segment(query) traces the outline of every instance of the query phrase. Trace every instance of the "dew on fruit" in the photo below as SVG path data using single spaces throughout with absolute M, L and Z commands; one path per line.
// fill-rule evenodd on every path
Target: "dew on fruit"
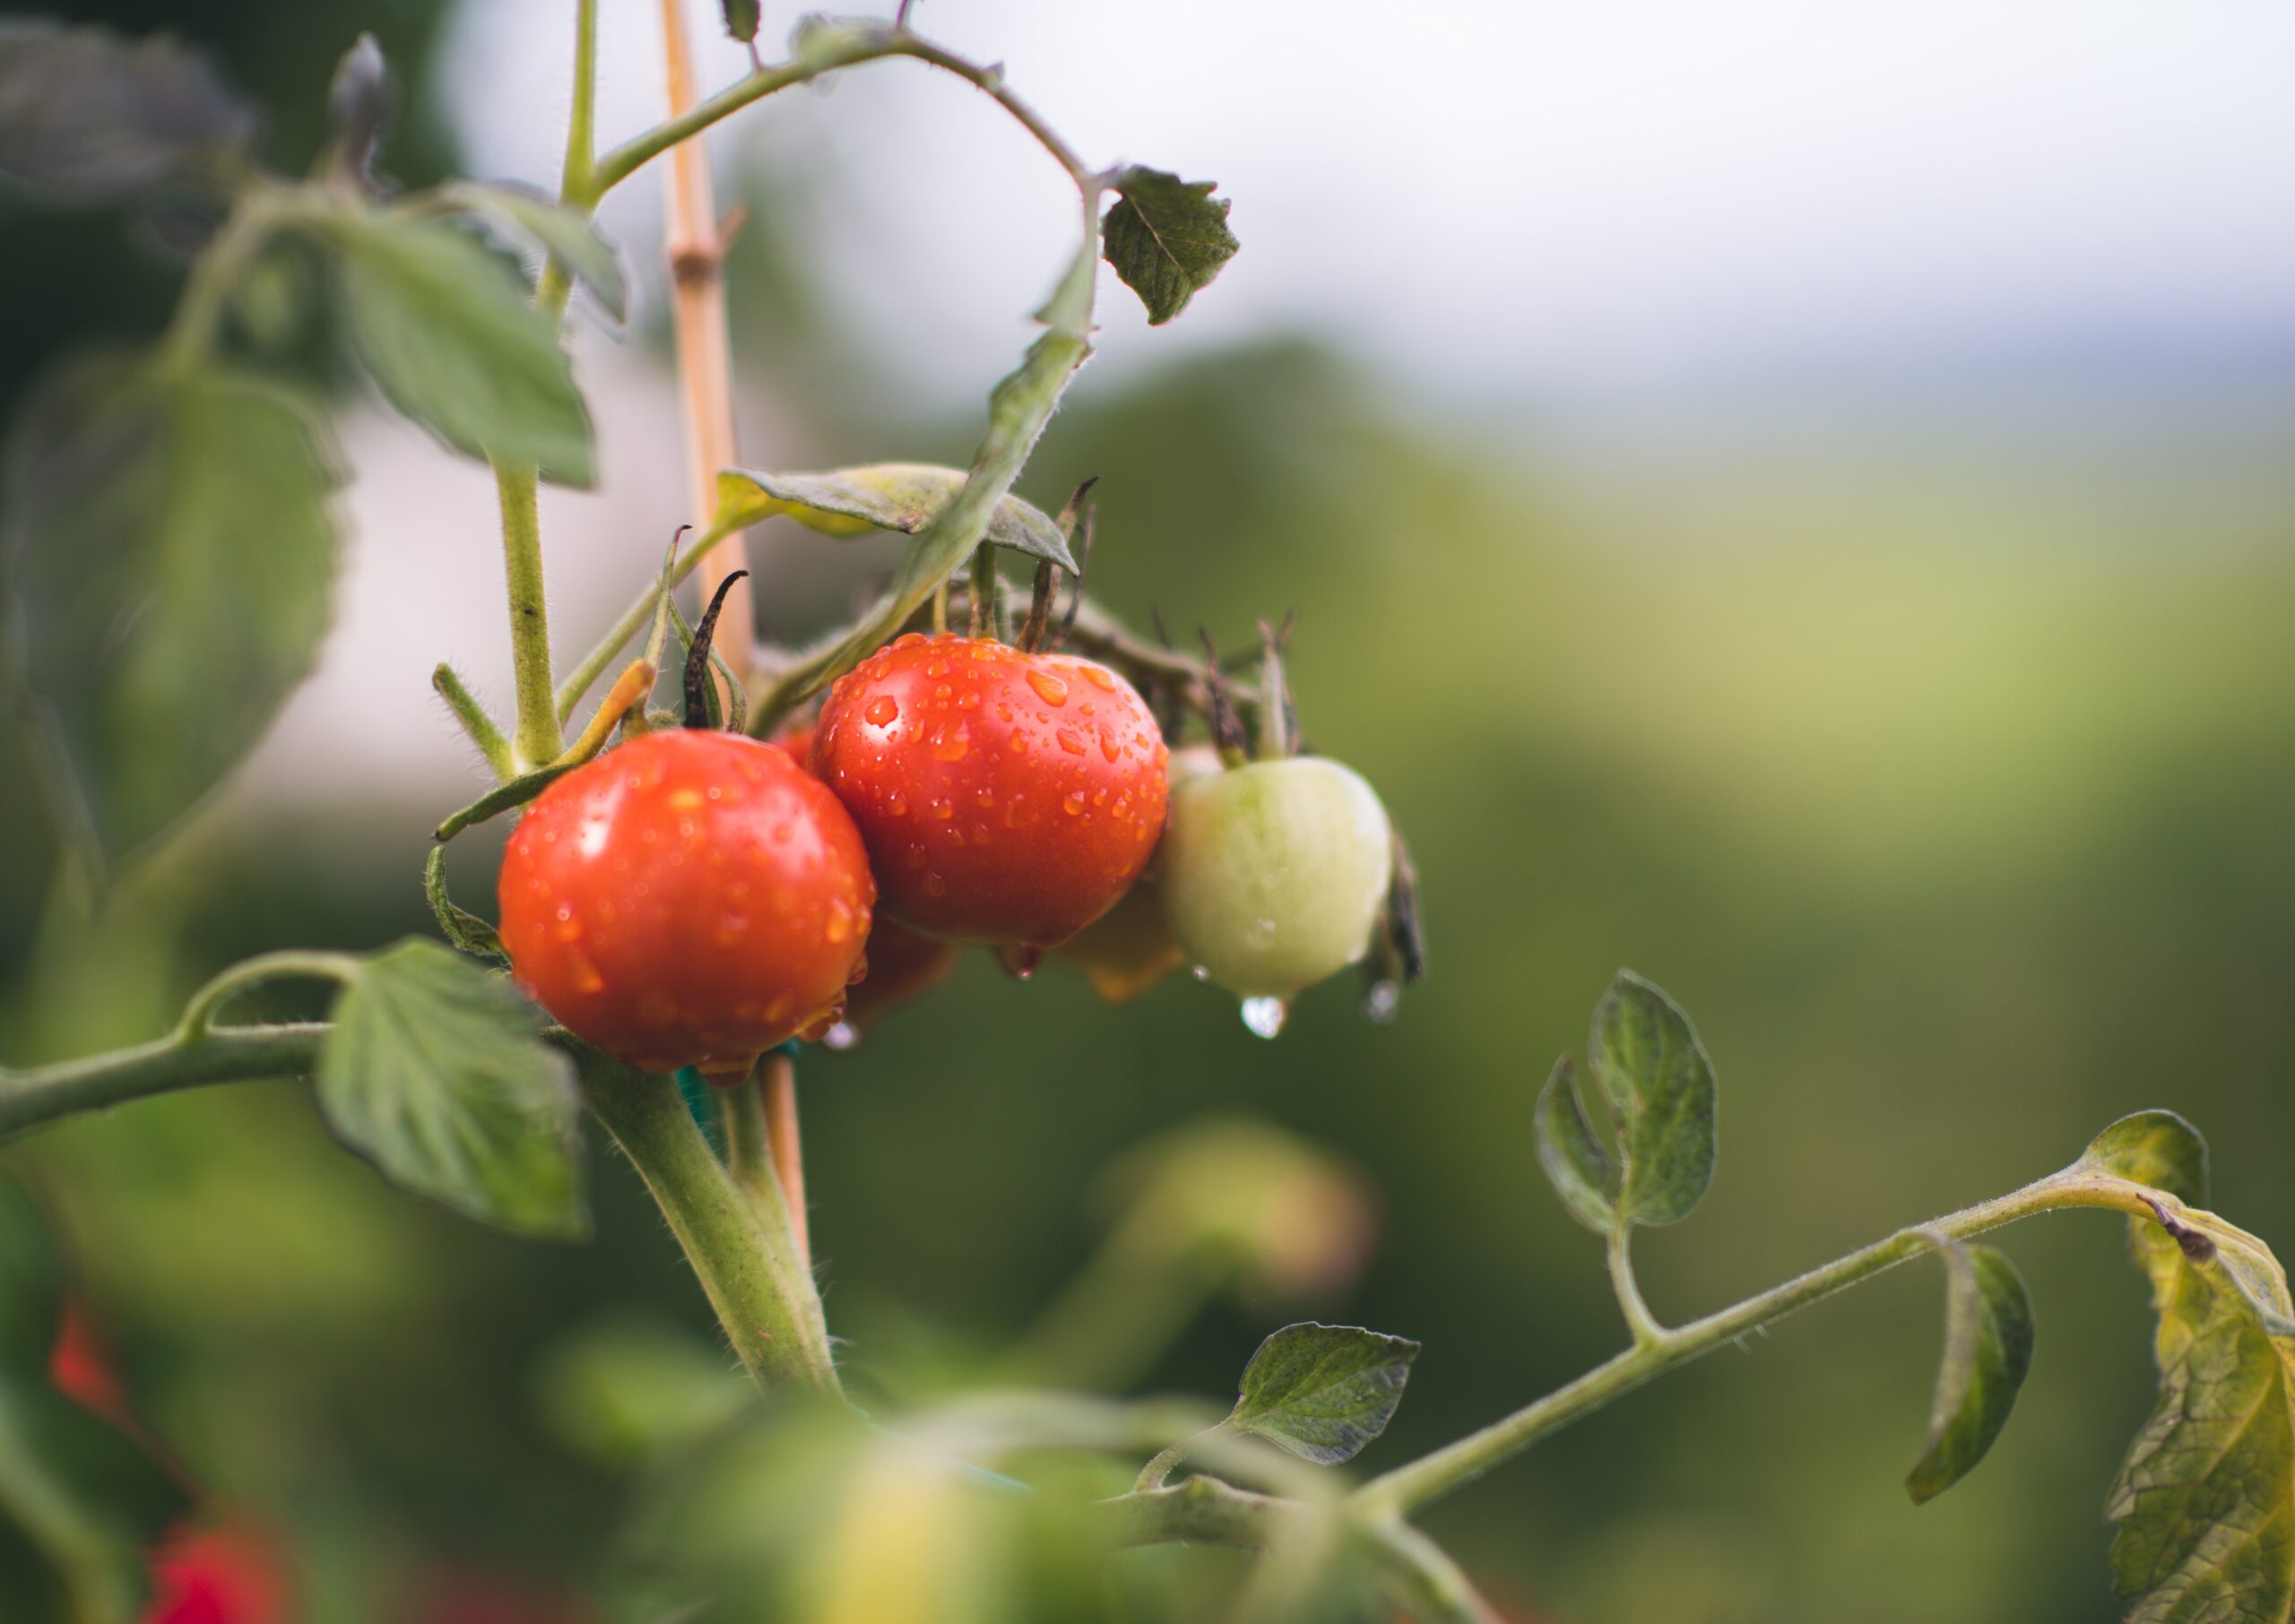
M 1032 669 L 1027 672 L 1026 680 L 1035 692 L 1048 704 L 1059 706 L 1065 704 L 1069 690 L 1067 683 L 1052 673 L 1040 669 Z
M 945 659 L 935 659 L 926 668 L 927 676 L 935 678 L 946 678 L 951 669 L 948 661 Z
M 886 727 L 896 721 L 899 713 L 896 701 L 890 695 L 880 695 L 870 702 L 863 713 L 865 721 L 874 726 Z
M 968 752 L 969 732 L 967 725 L 960 721 L 952 727 L 944 729 L 935 739 L 931 754 L 937 759 L 945 762 L 953 762 L 960 759 Z
M 1086 754 L 1086 746 L 1081 737 L 1073 730 L 1063 727 L 1056 730 L 1055 738 L 1061 749 L 1070 754 L 1080 756 Z
M 1392 1024 L 1399 1011 L 1402 993 L 1399 983 L 1390 978 L 1381 978 L 1367 989 L 1361 1006 L 1361 1012 L 1364 1018 L 1381 1025 Z
M 924 889 L 928 895 L 937 898 L 946 894 L 948 888 L 946 879 L 936 871 L 927 871 L 924 881 Z
M 1105 759 L 1112 764 L 1121 761 L 1123 747 L 1112 729 L 1103 722 L 1098 729 L 1098 736 L 1101 750 Z
M 1032 979 L 1040 964 L 1044 950 L 1033 945 L 1018 945 L 998 955 L 999 961 L 1015 980 L 1025 982 Z
M 1065 795 L 1062 801 L 1062 808 L 1069 816 L 1080 816 L 1086 808 L 1086 798 L 1082 790 L 1071 790 Z
M 821 1041 L 825 1047 L 834 1051 L 844 1052 L 855 1049 L 862 1040 L 862 1032 L 848 1021 L 839 1020 L 831 1025 L 823 1035 Z
M 1240 1010 L 1243 1022 L 1251 1032 L 1263 1039 L 1273 1039 L 1282 1032 L 1288 1017 L 1288 1005 L 1283 998 L 1269 997 L 1257 997 L 1243 1000 Z
M 908 809 L 908 804 L 905 797 L 896 790 L 888 799 L 885 804 L 885 809 L 888 815 L 897 817 L 905 816 Z
M 1116 691 L 1117 682 L 1113 675 L 1103 668 L 1096 665 L 1087 664 L 1081 667 L 1081 672 L 1086 679 L 1104 691 L 1112 692 Z

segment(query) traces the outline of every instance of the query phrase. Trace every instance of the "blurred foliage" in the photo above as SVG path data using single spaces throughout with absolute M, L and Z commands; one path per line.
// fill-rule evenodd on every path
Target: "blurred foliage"
M 2295 1237 L 2295 1188 L 2278 1176 L 2295 1110 L 2279 1080 L 2295 1038 L 2295 860 L 2284 810 L 2295 788 L 2294 422 L 2216 462 L 2140 436 L 2074 457 L 2026 442 L 1785 443 L 1702 460 L 1655 441 L 1595 457 L 1529 428 L 1442 412 L 1305 338 L 1084 378 L 1024 483 L 1050 509 L 1080 475 L 1101 475 L 1096 600 L 1243 647 L 1256 617 L 1301 611 L 1290 666 L 1308 738 L 1374 782 L 1417 855 L 1434 971 L 1390 1029 L 1363 1024 L 1343 982 L 1308 995 L 1279 1042 L 1247 1034 L 1230 1000 L 1181 976 L 1115 1009 L 1055 963 L 1024 988 L 974 955 L 928 1004 L 802 1068 L 815 1240 L 857 1386 L 914 1393 L 995 1364 L 1095 1254 L 1094 1189 L 1130 1146 L 1211 1113 L 1263 1117 L 1333 1147 L 1378 1193 L 1378 1248 L 1359 1283 L 1303 1282 L 1310 1309 L 1422 1340 L 1409 1401 L 1361 1464 L 1389 1466 L 1578 1373 L 1623 1343 L 1598 1253 L 1532 1170 L 1530 1101 L 1616 966 L 1631 963 L 1693 1008 L 1720 1083 L 1723 1156 L 1696 1217 L 1641 1240 L 1643 1286 L 1661 1317 L 1708 1310 L 1896 1225 L 2053 1169 L 2124 1110 L 2172 1104 L 2211 1136 L 2219 1201 L 2265 1238 Z M 596 1238 L 578 1248 L 519 1243 L 394 1191 L 333 1145 L 303 1091 L 258 1084 L 156 1100 L 46 1134 L 4 1156 L 42 1197 L 140 1416 L 210 1494 L 276 1532 L 314 1621 L 386 1624 L 446 1616 L 442 1593 L 536 1595 L 568 1620 L 594 1578 L 619 1573 L 645 1439 L 711 1429 L 714 1340 L 689 1273 L 627 1170 L 596 1158 Z M 1632 1397 L 1433 1509 L 1427 1521 L 1513 1616 L 1594 1624 L 2084 1622 L 2110 1610 L 2102 1498 L 2152 1395 L 2144 1301 L 2113 1221 L 2072 1217 L 2003 1238 L 2034 1296 L 2038 1343 L 2017 1415 L 1978 1472 L 1929 1507 L 1905 1504 L 1936 1358 L 1935 1281 L 1918 1274 L 1855 1294 Z M 0 724 L 0 1055 L 22 1063 L 151 1035 L 219 964 L 268 946 L 368 948 L 428 926 L 416 876 L 435 808 L 394 805 L 384 770 L 362 817 L 206 825 L 87 926 L 48 896 L 56 865 L 12 732 Z M 41 313 L 0 335 L 0 397 L 11 403 L 65 345 L 157 328 L 175 272 L 109 221 L 0 206 L 7 307 Z M 325 73 L 359 25 L 419 73 L 434 7 L 264 4 L 102 10 L 212 42 L 238 85 L 281 112 L 265 150 L 307 154 Z M 1135 1385 L 1222 1395 L 1301 1283 L 1251 1276 L 1201 1308 Z M 940 456 L 969 441 L 977 415 L 896 449 L 853 427 L 888 415 L 864 380 L 808 427 L 836 454 Z M 754 221 L 741 244 L 803 332 L 788 377 L 836 353 L 819 301 Z M 664 1389 L 655 1413 L 616 1397 L 595 1352 L 604 1326 Z M 446 152 L 419 105 L 385 151 L 400 179 L 427 180 Z M 922 1515 L 897 1474 L 812 1516 Z M 1131 1557 L 1144 1585 L 1224 1583 L 1233 1563 Z M 758 550 L 823 557 L 837 544 L 781 525 Z

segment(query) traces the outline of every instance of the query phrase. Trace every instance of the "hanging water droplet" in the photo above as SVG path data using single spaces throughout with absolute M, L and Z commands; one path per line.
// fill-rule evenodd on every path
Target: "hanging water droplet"
M 1288 1006 L 1285 1000 L 1271 997 L 1256 997 L 1243 1000 L 1241 1006 L 1242 1019 L 1249 1030 L 1263 1039 L 1273 1039 L 1282 1032 L 1287 1018 Z
M 1391 1024 L 1399 1012 L 1401 992 L 1399 983 L 1391 979 L 1383 978 L 1373 983 L 1366 990 L 1361 1007 L 1364 1017 L 1378 1024 Z
M 830 1026 L 820 1040 L 826 1047 L 836 1051 L 847 1051 L 856 1047 L 862 1040 L 861 1031 L 848 1021 L 839 1020 Z
M 1207 965 L 1198 964 L 1191 968 L 1191 973 L 1194 979 L 1200 982 L 1208 982 L 1210 972 Z

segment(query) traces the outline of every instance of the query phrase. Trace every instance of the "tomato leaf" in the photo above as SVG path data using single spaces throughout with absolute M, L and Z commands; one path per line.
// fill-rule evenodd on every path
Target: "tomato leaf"
M 23 684 L 37 700 L 55 760 L 49 784 L 70 825 L 92 836 L 94 854 L 115 861 L 148 843 L 211 790 L 254 744 L 314 661 L 327 622 L 337 544 L 329 500 L 341 478 L 323 428 L 298 400 L 268 384 L 223 372 L 167 372 L 112 358 L 68 372 L 26 411 L 10 454 L 9 500 L 0 540 Z
M 1217 182 L 1189 183 L 1168 172 L 1134 166 L 1122 170 L 1113 183 L 1121 198 L 1106 213 L 1103 225 L 1105 257 L 1147 307 L 1151 324 L 1162 324 L 1178 315 L 1197 291 L 1208 285 L 1241 246 L 1226 223 L 1232 203 L 1211 196 Z
M 2153 1110 L 2132 1114 L 2109 1126 L 2092 1140 L 2074 1170 L 2099 1172 L 2167 1192 L 2187 1205 L 2205 1206 L 2209 1196 L 2208 1154 L 2204 1139 L 2186 1119 L 2171 1110 Z
M 132 40 L 99 27 L 65 27 L 44 20 L 0 20 L 0 177 L 66 203 L 110 203 L 173 183 L 211 176 L 250 143 L 257 125 L 253 111 L 229 91 L 205 58 L 169 38 Z
M 1952 1487 L 1983 1458 L 2004 1429 L 2031 1364 L 2035 1330 L 2029 1296 L 2013 1264 L 1998 1250 L 1936 1235 L 1923 1237 L 1942 1257 L 1947 1274 L 1945 1334 L 1925 1451 L 1906 1481 L 1914 1502 L 1925 1502 Z
M 318 1102 L 334 1133 L 399 1185 L 507 1230 L 542 1236 L 578 1237 L 588 1230 L 579 1154 L 578 1110 L 570 1063 L 541 1038 L 543 1017 L 505 977 L 489 972 L 437 943 L 410 939 L 366 962 L 336 998 L 317 1078 Z
M 741 470 L 729 470 L 719 478 L 720 502 L 745 503 L 757 513 L 751 523 L 781 513 L 823 534 L 848 538 L 877 528 L 917 534 L 949 506 L 966 484 L 963 470 L 894 462 L 815 474 L 783 474 Z M 1052 518 L 1021 498 L 1008 495 L 996 503 L 983 539 L 989 542 L 1052 562 L 1071 573 L 1080 573 L 1064 536 Z
M 1243 1372 L 1238 1401 L 1224 1426 L 1260 1436 L 1314 1464 L 1331 1466 L 1350 1459 L 1384 1430 L 1399 1405 L 1419 1343 L 1358 1328 L 1305 1322 L 1280 1329 L 1263 1341 Z
M 495 925 L 454 903 L 446 883 L 444 845 L 434 843 L 429 849 L 425 866 L 425 892 L 442 932 L 457 949 L 473 956 L 507 963 L 507 955 Z
M 472 213 L 510 229 L 539 244 L 590 291 L 617 324 L 628 320 L 628 282 L 619 254 L 587 214 L 514 184 L 455 181 L 440 187 L 434 196 L 446 206 Z
M 2152 1283 L 2161 1381 L 2158 1406 L 2132 1445 L 2106 1507 L 2117 1527 L 2110 1554 L 2117 1591 L 2135 1602 L 2130 1621 L 2212 1619 L 2229 1624 L 2284 1624 L 2295 1604 L 2295 1316 L 2283 1272 L 2263 1243 L 2205 1212 L 2161 1202 L 2159 1222 L 2134 1220 L 2135 1255 Z
M 1694 1209 L 1710 1184 L 1718 1152 L 1716 1086 L 1711 1066 L 1687 1017 L 1661 989 L 1631 972 L 1621 969 L 1597 1010 L 1589 1043 L 1589 1068 L 1618 1124 L 1620 1165 L 1615 1202 L 1618 1215 L 1631 1222 L 1653 1226 L 1678 1222 Z
M 1573 1065 L 1567 1055 L 1559 1058 L 1537 1100 L 1533 1119 L 1538 1162 L 1571 1216 L 1593 1231 L 1607 1236 L 1615 1227 L 1616 1211 L 1613 1198 L 1614 1171 L 1610 1159 L 1597 1137 L 1579 1096 Z
M 394 406 L 454 448 L 472 456 L 535 467 L 546 480 L 587 488 L 593 478 L 593 428 L 551 321 L 530 305 L 524 282 L 504 259 L 452 224 L 410 216 L 363 211 L 341 214 L 332 230 L 340 250 L 338 270 L 354 344 L 364 365 Z
M 758 32 L 761 22 L 761 0 L 721 0 L 722 15 L 728 35 L 737 41 L 753 44 Z

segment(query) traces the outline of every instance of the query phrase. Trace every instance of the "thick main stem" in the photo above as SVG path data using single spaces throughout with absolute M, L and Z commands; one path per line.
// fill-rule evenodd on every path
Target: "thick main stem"
M 706 137 L 697 134 L 672 148 L 671 181 L 665 190 L 668 216 L 667 248 L 673 285 L 673 326 L 684 408 L 690 510 L 700 524 L 714 514 L 717 475 L 737 460 L 728 324 L 723 275 L 724 242 L 718 228 Z M 696 100 L 689 47 L 681 0 L 661 0 L 669 110 L 672 121 L 690 112 Z M 753 610 L 749 580 L 737 581 L 723 603 L 714 645 L 737 679 L 746 681 L 752 659 Z M 715 549 L 701 563 L 703 599 L 708 600 L 740 564 L 738 549 Z M 732 705 L 721 678 L 720 705 Z
M 1354 1495 L 1355 1503 L 1370 1516 L 1399 1516 L 1475 1478 L 1534 1442 L 1655 1377 L 1928 1250 L 1933 1233 L 1964 1239 L 2036 1214 L 2074 1207 L 2100 1207 L 2143 1217 L 2152 1212 L 2139 1186 L 2074 1167 L 2005 1196 L 1905 1230 L 1728 1309 L 1641 1342 L 1567 1385 L 1465 1438 L 1364 1483 Z
M 713 1153 L 672 1082 L 594 1060 L 582 1069 L 584 1097 L 646 1183 L 682 1248 L 736 1352 L 761 1387 L 800 1384 L 833 1395 L 840 1391 L 819 1299 L 810 1272 L 799 1265 L 780 1203 L 752 1199 Z

